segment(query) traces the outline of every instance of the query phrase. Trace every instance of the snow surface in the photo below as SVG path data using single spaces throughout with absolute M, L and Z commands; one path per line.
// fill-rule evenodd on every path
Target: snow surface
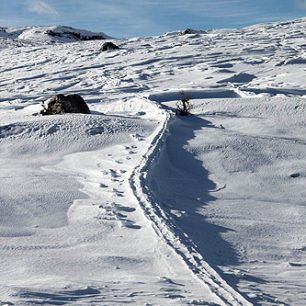
M 294 21 L 254 26 L 239 30 L 219 30 L 183 35 L 179 32 L 153 37 L 118 40 L 119 50 L 99 53 L 102 41 L 51 41 L 43 28 L 16 30 L 0 29 L 0 161 L 1 169 L 0 200 L 0 305 L 122 305 L 127 303 L 136 305 L 306 305 L 305 279 L 306 263 L 305 185 L 306 181 L 306 99 L 305 77 L 306 47 L 305 42 L 306 18 Z M 82 95 L 92 111 L 92 115 L 72 114 L 40 117 L 41 103 L 58 93 Z M 184 96 L 190 99 L 192 116 L 182 117 L 175 116 L 176 102 Z

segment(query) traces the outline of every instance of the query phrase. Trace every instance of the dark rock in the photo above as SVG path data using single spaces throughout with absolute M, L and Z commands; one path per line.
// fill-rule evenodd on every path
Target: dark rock
M 120 48 L 115 44 L 111 42 L 106 42 L 102 45 L 101 50 L 102 51 L 116 50 Z
M 182 32 L 183 35 L 192 34 L 193 34 L 193 30 L 188 28 L 189 29 L 186 29 L 183 31 Z
M 57 37 L 67 37 L 67 36 L 75 39 L 80 41 L 81 37 L 80 33 L 70 32 L 65 32 L 59 33 L 52 30 L 48 30 L 44 33 L 50 36 Z
M 294 173 L 289 176 L 292 178 L 296 178 L 300 177 L 300 173 L 296 172 L 298 173 Z
M 202 30 L 196 30 L 188 28 L 181 32 L 182 35 L 195 34 L 207 34 L 207 32 Z
M 55 96 L 48 102 L 47 107 L 43 106 L 44 108 L 41 112 L 42 115 L 52 115 L 68 113 L 77 113 L 90 114 L 90 111 L 86 103 L 81 96 L 75 94 L 73 95 L 69 95 L 65 96 L 65 95 L 60 94 Z

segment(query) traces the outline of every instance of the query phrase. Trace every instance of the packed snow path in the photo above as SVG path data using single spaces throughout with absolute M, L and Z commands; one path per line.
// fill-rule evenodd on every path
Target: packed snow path
M 0 208 L 1 304 L 86 304 L 221 305 L 275 304 L 304 305 L 306 300 L 304 289 L 306 231 L 304 198 L 305 114 L 305 90 L 303 79 L 305 72 L 305 20 L 280 24 L 255 26 L 241 30 L 214 31 L 208 34 L 181 35 L 173 32 L 160 37 L 133 39 L 119 42 L 122 50 L 100 54 L 98 42 L 55 44 L 31 36 L 28 41 L 0 38 L 0 155 L 1 171 Z M 56 93 L 81 94 L 89 104 L 93 115 L 39 116 L 40 103 Z M 169 119 L 182 92 L 192 100 L 194 116 Z

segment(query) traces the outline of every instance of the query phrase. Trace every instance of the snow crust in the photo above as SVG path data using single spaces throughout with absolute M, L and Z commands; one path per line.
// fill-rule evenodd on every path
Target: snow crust
M 156 37 L 119 40 L 120 50 L 100 53 L 100 41 L 79 41 L 100 34 L 63 27 L 31 27 L 24 29 L 0 29 L 0 165 L 1 169 L 0 200 L 0 305 L 123 305 L 128 303 L 137 305 L 306 305 L 305 284 L 306 252 L 305 196 L 306 170 L 306 134 L 305 41 L 306 19 L 258 25 L 239 30 L 233 29 L 198 31 L 185 35 L 175 32 Z M 58 93 L 82 95 L 92 111 L 92 115 L 72 114 L 40 117 L 41 103 Z M 176 102 L 183 97 L 190 98 L 192 116 L 180 117 L 175 115 Z M 46 35 L 46 31 L 52 31 L 60 35 Z

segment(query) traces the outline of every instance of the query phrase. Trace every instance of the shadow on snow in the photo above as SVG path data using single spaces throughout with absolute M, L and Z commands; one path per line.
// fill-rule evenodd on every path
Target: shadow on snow
M 229 243 L 227 243 L 220 234 L 231 230 L 231 229 L 209 223 L 206 216 L 199 212 L 204 209 L 206 204 L 215 200 L 215 199 L 209 192 L 216 189 L 215 183 L 209 179 L 209 173 L 203 166 L 202 161 L 195 159 L 195 152 L 189 152 L 185 148 L 189 141 L 195 138 L 195 131 L 200 130 L 205 127 L 215 128 L 210 122 L 195 116 L 188 116 L 186 117 L 176 117 L 169 127 L 169 135 L 166 140 L 158 159 L 151 169 L 150 184 L 152 189 L 151 191 L 158 202 L 171 217 L 174 224 L 183 232 L 187 234 L 197 247 L 198 251 L 204 258 L 233 288 L 237 289 L 237 285 L 239 281 L 238 276 L 227 275 L 222 272 L 219 266 L 231 266 L 239 264 L 238 255 Z

